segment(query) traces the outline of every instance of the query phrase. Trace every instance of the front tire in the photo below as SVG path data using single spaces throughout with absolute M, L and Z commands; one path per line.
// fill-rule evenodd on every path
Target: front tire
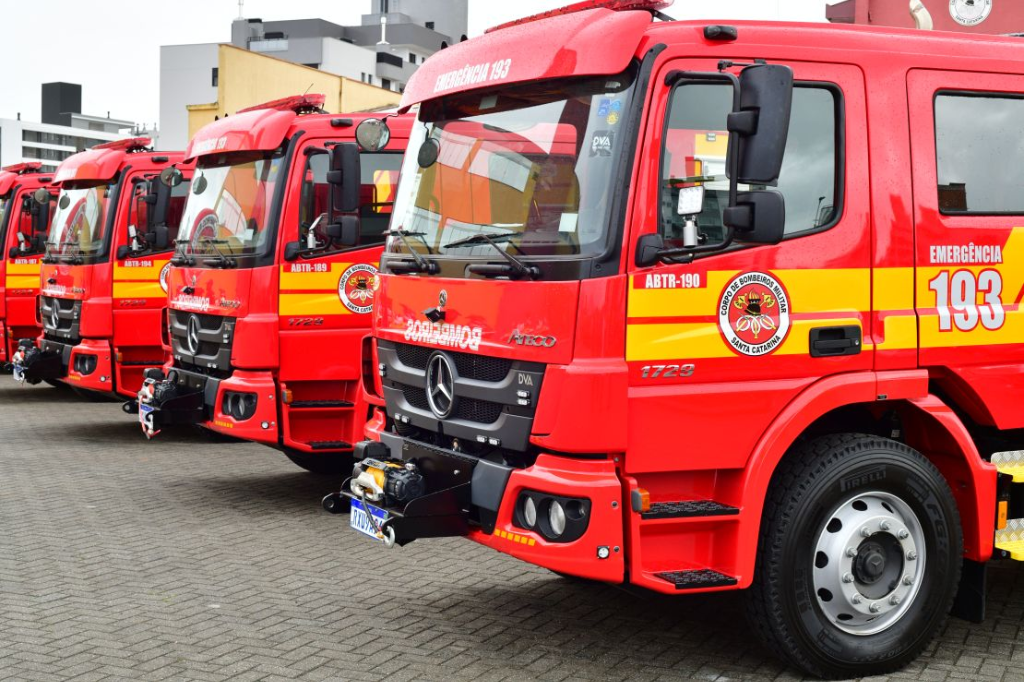
M 284 453 L 293 463 L 309 472 L 320 475 L 332 475 L 351 474 L 353 467 L 353 456 L 349 453 L 308 453 L 286 448 Z
M 822 678 L 839 679 L 891 673 L 914 660 L 938 632 L 951 608 L 958 588 L 962 559 L 962 532 L 956 503 L 943 476 L 924 456 L 904 444 L 873 436 L 848 434 L 824 437 L 796 447 L 774 474 L 764 506 L 754 583 L 748 593 L 748 613 L 753 627 L 769 649 L 806 672 Z

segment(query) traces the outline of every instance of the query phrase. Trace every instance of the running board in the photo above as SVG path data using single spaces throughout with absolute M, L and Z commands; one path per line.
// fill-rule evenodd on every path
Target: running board
M 640 514 L 644 520 L 699 517 L 732 516 L 739 514 L 740 509 L 709 500 L 693 500 L 691 501 L 665 502 L 652 503 L 649 510 Z
M 711 569 L 696 569 L 692 570 L 665 572 L 653 574 L 658 578 L 674 585 L 676 590 L 702 589 L 720 587 L 735 586 L 738 582 L 736 578 L 731 577 Z
M 1024 450 L 1013 451 L 994 453 L 991 458 L 991 463 L 996 466 L 998 472 L 1012 477 L 1014 483 L 1024 483 Z
M 1013 519 L 1008 521 L 1005 528 L 996 531 L 995 538 L 995 548 L 1005 553 L 1007 558 L 1017 561 L 1024 561 L 1024 519 Z

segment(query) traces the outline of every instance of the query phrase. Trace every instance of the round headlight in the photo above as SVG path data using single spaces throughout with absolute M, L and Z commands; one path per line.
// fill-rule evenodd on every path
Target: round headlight
M 552 501 L 548 513 L 548 519 L 552 533 L 557 537 L 561 536 L 564 533 L 566 525 L 566 517 L 564 509 L 558 501 Z
M 527 497 L 523 506 L 523 515 L 526 525 L 531 528 L 535 526 L 537 521 L 537 508 L 533 498 Z

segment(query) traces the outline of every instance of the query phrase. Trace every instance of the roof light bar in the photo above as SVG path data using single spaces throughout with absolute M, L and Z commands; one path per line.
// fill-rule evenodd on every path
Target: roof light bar
M 654 13 L 659 12 L 671 6 L 675 0 L 586 0 L 563 7 L 523 18 L 487 29 L 486 34 L 513 26 L 521 25 L 549 18 L 576 13 L 589 10 L 602 8 L 614 11 L 621 11 L 642 10 Z
M 38 172 L 42 167 L 42 162 L 25 162 L 4 167 L 0 170 L 20 175 L 22 174 Z
M 104 143 L 93 147 L 94 150 L 110 150 L 135 151 L 148 148 L 152 143 L 152 139 L 148 137 L 136 137 Z
M 271 101 L 239 110 L 237 113 L 242 113 L 261 110 L 272 110 L 293 111 L 297 113 L 310 110 L 317 110 L 322 109 L 326 99 L 325 94 L 306 94 L 308 95 L 293 96 Z

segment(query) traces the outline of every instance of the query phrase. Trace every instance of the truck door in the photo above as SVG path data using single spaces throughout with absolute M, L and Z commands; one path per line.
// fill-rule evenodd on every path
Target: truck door
M 1024 175 L 1020 161 L 1024 146 L 1024 77 L 995 74 L 917 70 L 907 76 L 911 123 L 916 236 L 916 306 L 920 322 L 920 366 L 931 368 L 935 382 L 979 423 L 1008 429 L 1024 427 L 1024 414 L 1017 399 L 1024 387 L 1024 344 L 1024 315 L 1019 308 L 1024 295 Z
M 784 196 L 787 210 L 785 241 L 775 246 L 737 246 L 687 262 L 666 262 L 639 268 L 631 257 L 628 288 L 627 355 L 630 389 L 628 470 L 635 473 L 742 468 L 766 429 L 801 391 L 829 376 L 872 370 L 869 186 L 863 75 L 852 66 L 795 62 L 796 85 L 788 147 L 778 189 Z M 707 194 L 697 221 L 706 245 L 722 240 L 728 182 L 725 177 L 726 117 L 731 107 L 732 87 L 727 83 L 686 80 L 666 86 L 666 76 L 673 71 L 717 72 L 717 61 L 670 59 L 652 79 L 652 93 L 632 220 L 633 245 L 641 234 L 660 230 L 668 247 L 681 246 L 686 217 L 680 214 L 680 188 L 702 184 Z M 680 437 L 680 446 L 665 450 L 665 433 Z

